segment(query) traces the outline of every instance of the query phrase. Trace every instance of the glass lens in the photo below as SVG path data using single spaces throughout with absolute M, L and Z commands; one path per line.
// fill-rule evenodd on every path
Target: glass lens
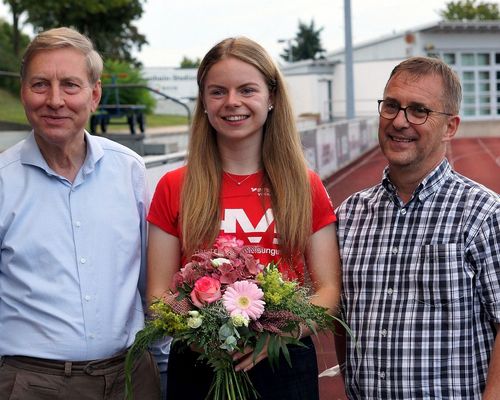
M 382 101 L 379 106 L 379 111 L 382 116 L 388 118 L 392 118 L 396 116 L 400 109 L 400 105 L 398 103 L 394 102 L 386 101 Z
M 426 108 L 417 106 L 408 106 L 406 111 L 409 122 L 416 124 L 421 124 L 425 122 L 427 118 L 428 114 L 428 112 Z

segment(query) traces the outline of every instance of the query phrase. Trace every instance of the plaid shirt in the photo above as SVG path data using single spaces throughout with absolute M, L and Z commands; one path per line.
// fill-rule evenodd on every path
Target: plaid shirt
M 454 172 L 445 159 L 417 188 L 407 205 L 400 200 L 386 170 L 381 184 L 351 196 L 338 208 L 338 230 L 343 265 L 344 303 L 345 317 L 353 332 L 355 340 L 347 338 L 346 369 L 346 391 L 350 399 L 395 399 L 479 399 L 485 386 L 489 360 L 495 338 L 495 329 L 492 323 L 500 323 L 500 197 L 482 186 Z

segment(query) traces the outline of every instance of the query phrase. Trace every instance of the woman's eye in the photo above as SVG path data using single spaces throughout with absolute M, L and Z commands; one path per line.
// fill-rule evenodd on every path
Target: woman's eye
M 223 95 L 223 91 L 220 89 L 214 89 L 209 92 L 209 94 L 216 97 L 221 96 Z
M 254 93 L 255 93 L 256 90 L 254 88 L 246 87 L 248 88 L 244 88 L 240 91 L 245 95 L 250 95 Z

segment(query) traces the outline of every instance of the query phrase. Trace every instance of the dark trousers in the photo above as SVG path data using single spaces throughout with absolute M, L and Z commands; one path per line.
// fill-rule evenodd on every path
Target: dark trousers
M 125 388 L 124 384 L 125 380 L 124 364 L 126 352 L 107 359 L 85 362 L 69 362 L 49 360 L 17 356 L 0 358 L 0 400 L 124 400 Z M 155 361 L 149 353 L 146 353 L 134 363 L 132 376 L 134 399 L 139 400 L 160 400 L 160 386 L 158 372 Z
M 284 358 L 280 356 L 279 367 L 272 370 L 267 359 L 260 362 L 249 371 L 250 378 L 254 386 L 263 400 L 319 400 L 318 374 L 316 354 L 312 340 L 308 337 L 301 341 L 308 347 L 288 346 L 292 363 L 291 369 Z M 199 354 L 184 348 L 176 343 L 171 349 L 169 357 L 167 391 L 167 400 L 204 400 L 209 390 L 213 376 L 212 369 L 203 362 L 196 361 Z

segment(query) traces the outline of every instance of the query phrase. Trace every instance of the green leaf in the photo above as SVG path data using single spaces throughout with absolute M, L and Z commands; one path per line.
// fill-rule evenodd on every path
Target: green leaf
M 259 337 L 256 344 L 254 348 L 253 357 L 253 361 L 255 362 L 257 356 L 263 349 L 266 343 L 269 336 L 267 333 L 262 333 Z
M 270 335 L 268 343 L 268 357 L 271 368 L 274 372 L 274 368 L 279 366 L 279 355 L 280 343 L 281 337 L 279 336 L 274 335 Z

